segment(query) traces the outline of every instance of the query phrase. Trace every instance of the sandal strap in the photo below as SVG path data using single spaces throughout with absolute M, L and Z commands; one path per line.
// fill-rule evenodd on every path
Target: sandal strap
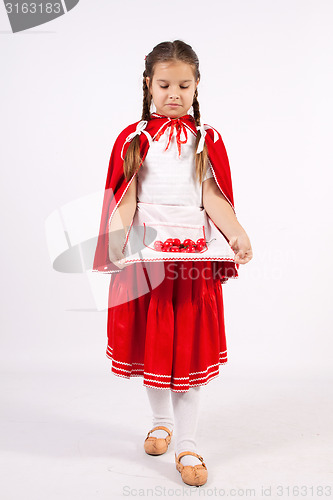
M 196 457 L 203 463 L 204 461 L 203 457 L 194 452 L 190 451 L 183 451 L 178 455 L 178 459 L 176 455 L 176 459 L 180 462 L 180 460 L 183 456 L 188 455 L 192 455 Z
M 157 426 L 153 428 L 148 432 L 147 437 L 149 437 L 150 433 L 151 433 L 156 430 L 163 430 L 167 432 L 170 436 L 172 435 L 172 431 L 170 431 L 167 427 L 161 426 Z

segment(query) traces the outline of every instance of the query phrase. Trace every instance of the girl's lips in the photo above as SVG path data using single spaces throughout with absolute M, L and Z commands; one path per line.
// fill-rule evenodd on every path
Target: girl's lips
M 180 105 L 176 104 L 169 103 L 168 105 L 172 107 L 176 107 Z

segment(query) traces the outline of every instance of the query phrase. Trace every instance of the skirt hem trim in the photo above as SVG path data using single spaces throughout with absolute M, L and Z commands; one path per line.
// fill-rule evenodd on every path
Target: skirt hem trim
M 207 385 L 210 381 L 219 376 L 219 365 L 226 365 L 228 362 L 226 351 L 220 353 L 219 362 L 208 367 L 207 369 L 200 372 L 193 372 L 189 374 L 189 377 L 173 377 L 173 380 L 187 380 L 187 383 L 175 382 L 171 382 L 171 376 L 154 374 L 148 372 L 144 372 L 143 368 L 134 368 L 131 370 L 115 367 L 113 363 L 117 363 L 109 352 L 106 352 L 107 358 L 112 360 L 111 371 L 114 375 L 128 379 L 132 377 L 143 377 L 143 385 L 151 388 L 170 389 L 176 392 L 187 392 L 190 387 L 194 387 L 202 385 Z M 202 377 L 191 378 L 191 375 L 195 375 L 206 372 L 206 375 Z M 152 376 L 158 378 L 167 378 L 170 380 L 155 380 L 149 377 Z M 138 365 L 143 366 L 143 363 L 132 363 L 132 365 Z M 119 362 L 118 363 L 131 365 L 131 364 Z M 122 372 L 128 372 L 126 373 L 120 373 Z

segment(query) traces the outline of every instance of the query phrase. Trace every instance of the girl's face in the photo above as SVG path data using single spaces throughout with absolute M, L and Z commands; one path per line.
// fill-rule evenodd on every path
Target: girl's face
M 156 109 L 156 113 L 172 118 L 177 118 L 187 114 L 193 102 L 194 93 L 199 82 L 199 78 L 196 82 L 195 80 L 192 67 L 187 63 L 180 61 L 156 62 L 152 82 L 149 77 L 146 77 L 146 82 L 153 99 Z

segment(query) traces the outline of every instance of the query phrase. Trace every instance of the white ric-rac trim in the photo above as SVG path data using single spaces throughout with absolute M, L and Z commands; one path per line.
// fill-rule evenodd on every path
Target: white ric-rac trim
M 131 370 L 117 366 L 116 364 L 133 366 L 132 365 L 142 365 L 142 363 L 131 363 L 133 364 L 117 361 L 112 356 L 112 348 L 108 345 L 106 355 L 112 362 L 111 371 L 116 375 L 125 378 L 138 377 L 140 376 L 144 378 L 143 385 L 154 388 L 166 389 L 170 389 L 176 392 L 186 392 L 191 387 L 202 385 L 206 385 L 211 380 L 215 378 L 219 375 L 219 366 L 227 364 L 227 355 L 221 356 L 228 351 L 220 352 L 219 359 L 219 363 L 208 366 L 206 370 L 195 372 L 191 372 L 188 377 L 174 377 L 171 382 L 171 376 L 154 374 L 149 372 L 145 372 L 143 368 L 132 368 Z M 205 374 L 204 376 L 191 378 L 192 375 L 198 375 L 200 374 Z M 183 383 L 179 382 L 175 382 L 175 380 L 181 380 L 186 381 Z M 164 378 L 168 380 L 160 380 Z

